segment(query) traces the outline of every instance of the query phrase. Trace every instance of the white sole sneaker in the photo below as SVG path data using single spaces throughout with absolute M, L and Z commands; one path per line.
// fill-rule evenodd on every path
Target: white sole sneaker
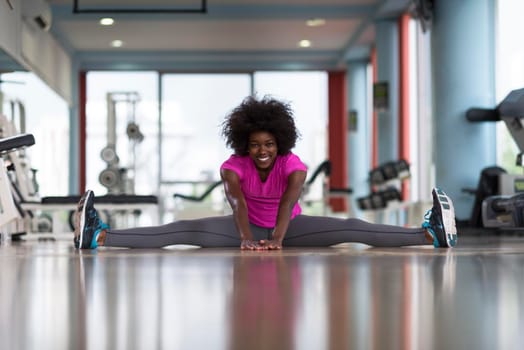
M 439 188 L 434 188 L 432 191 L 433 200 L 432 217 L 433 220 L 429 220 L 432 225 L 438 240 L 440 247 L 453 247 L 457 244 L 457 234 L 454 207 L 450 198 Z
M 84 247 L 85 233 L 85 227 L 87 222 L 86 217 L 87 219 L 87 210 L 92 202 L 94 194 L 92 190 L 87 190 L 83 195 L 80 200 L 77 207 L 77 211 L 76 215 L 80 215 L 77 219 L 78 225 L 75 230 L 74 239 L 75 247 L 82 249 L 86 247 Z

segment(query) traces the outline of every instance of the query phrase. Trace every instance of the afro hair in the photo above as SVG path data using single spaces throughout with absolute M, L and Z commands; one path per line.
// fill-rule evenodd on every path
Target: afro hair
M 264 97 L 260 100 L 253 96 L 249 96 L 242 101 L 242 103 L 227 115 L 222 125 L 222 135 L 226 141 L 226 145 L 234 150 L 235 154 L 240 155 L 244 155 L 248 154 L 248 146 L 249 136 L 254 132 L 264 131 L 273 135 L 276 139 L 279 155 L 288 154 L 295 145 L 300 135 L 295 125 L 293 112 L 289 104 L 280 101 L 268 96 Z

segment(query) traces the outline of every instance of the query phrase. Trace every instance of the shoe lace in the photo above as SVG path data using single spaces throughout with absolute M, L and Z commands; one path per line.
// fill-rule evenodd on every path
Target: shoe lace
M 94 232 L 101 230 L 108 229 L 109 229 L 109 225 L 103 222 L 98 215 L 97 211 L 95 210 L 93 210 L 90 214 L 93 225 L 92 228 Z
M 439 243 L 436 235 L 434 227 L 431 223 L 432 215 L 432 209 L 430 209 L 425 213 L 424 217 L 424 221 L 422 224 L 422 228 L 427 229 L 429 233 L 433 236 L 434 241 L 433 242 L 433 246 L 435 247 L 439 247 Z
M 424 216 L 424 222 L 422 223 L 422 227 L 425 228 L 432 228 L 432 226 L 430 222 L 432 213 L 432 209 L 428 209 Z

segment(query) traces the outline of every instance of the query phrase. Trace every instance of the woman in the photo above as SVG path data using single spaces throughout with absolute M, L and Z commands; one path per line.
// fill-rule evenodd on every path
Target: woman
M 302 215 L 298 201 L 306 178 L 306 167 L 292 151 L 298 137 L 292 111 L 289 105 L 268 97 L 259 100 L 254 97 L 248 97 L 225 118 L 222 131 L 226 144 L 234 150 L 234 154 L 221 165 L 220 172 L 224 185 L 225 193 L 234 214 L 228 216 L 176 221 L 165 225 L 117 230 L 112 230 L 98 218 L 94 205 L 94 193 L 88 189 L 78 204 L 74 241 L 75 247 L 84 249 L 104 246 L 142 248 L 154 248 L 177 244 L 186 244 L 207 247 L 225 247 L 238 246 L 242 249 L 253 250 L 273 250 L 288 246 L 328 246 L 345 242 L 359 242 L 374 246 L 399 246 L 432 244 L 436 247 L 454 247 L 457 240 L 453 203 L 441 189 L 433 189 L 433 208 L 429 211 L 421 228 L 407 228 L 389 225 L 373 224 L 357 219 L 344 219 L 328 217 Z

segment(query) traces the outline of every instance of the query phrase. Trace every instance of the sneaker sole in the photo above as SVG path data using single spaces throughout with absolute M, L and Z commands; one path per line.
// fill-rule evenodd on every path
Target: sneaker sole
M 444 220 L 444 212 L 447 212 L 446 217 L 450 216 L 450 214 L 454 221 L 455 216 L 453 204 L 451 200 L 441 189 L 435 188 L 432 192 L 433 198 L 438 204 L 437 208 L 439 211 L 439 217 L 441 217 L 443 222 L 441 223 L 445 234 L 444 241 L 446 247 L 453 247 L 456 245 L 457 237 L 456 228 L 454 222 L 449 222 L 449 220 Z M 443 239 L 439 237 L 439 242 Z
M 82 249 L 83 247 L 83 242 L 84 234 L 83 234 L 85 226 L 86 212 L 86 208 L 87 208 L 86 204 L 88 201 L 93 195 L 93 191 L 89 190 L 83 195 L 84 196 L 80 199 L 79 206 L 79 207 L 82 206 L 80 218 L 79 233 L 79 248 Z

